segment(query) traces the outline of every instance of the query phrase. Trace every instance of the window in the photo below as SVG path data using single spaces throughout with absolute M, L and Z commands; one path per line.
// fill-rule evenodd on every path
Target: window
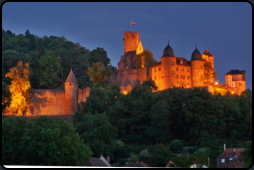
M 175 64 L 175 62 L 171 62 L 171 66 L 174 66 Z
M 163 76 L 162 77 L 163 79 Z
M 185 79 L 185 75 L 181 75 L 181 79 Z
M 176 72 L 172 71 L 172 75 L 175 75 L 175 73 Z
M 156 81 L 156 76 L 154 78 Z
M 187 68 L 187 72 L 189 72 L 189 68 Z
M 159 67 L 159 71 L 161 71 L 161 67 Z
M 178 78 L 178 73 L 176 76 L 177 80 Z
M 154 72 L 156 72 L 156 68 L 154 68 Z
M 176 67 L 176 71 L 178 71 L 178 67 Z
M 184 71 L 184 68 L 182 68 L 182 71 Z
M 187 76 L 188 81 L 189 80 L 189 76 Z
M 180 64 L 183 64 L 183 62 L 184 61 L 180 60 Z
M 221 159 L 221 163 L 225 163 L 225 159 Z
M 243 84 L 240 82 L 239 85 L 240 86 Z

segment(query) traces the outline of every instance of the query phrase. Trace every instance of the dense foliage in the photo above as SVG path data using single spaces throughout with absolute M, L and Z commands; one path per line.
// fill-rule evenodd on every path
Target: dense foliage
M 9 72 L 5 76 L 11 79 L 11 83 L 9 87 L 9 88 L 11 95 L 10 97 L 11 99 L 9 107 L 7 107 L 9 111 L 10 111 L 18 115 L 23 115 L 23 111 L 25 111 L 27 107 L 30 102 L 30 96 L 32 95 L 31 86 L 29 80 L 30 72 L 28 63 L 25 63 L 24 66 L 22 61 L 19 61 L 16 67 L 11 68 Z
M 59 37 L 55 36 L 47 36 L 39 37 L 32 34 L 27 30 L 24 35 L 22 34 L 16 35 L 9 30 L 6 31 L 2 29 L 2 81 L 10 85 L 10 79 L 6 78 L 5 75 L 11 68 L 17 65 L 18 61 L 22 60 L 24 64 L 25 63 L 29 63 L 31 74 L 30 80 L 32 88 L 64 88 L 63 84 L 69 73 L 72 67 L 72 69 L 79 83 L 79 87 L 90 86 L 90 82 L 89 77 L 86 72 L 88 71 L 88 67 L 92 66 L 93 63 L 102 62 L 106 66 L 110 63 L 110 59 L 108 58 L 107 53 L 103 48 L 96 48 L 91 51 L 87 48 L 83 47 L 78 43 L 74 43 L 68 40 L 63 36 Z M 48 58 L 48 55 L 56 57 Z M 44 70 L 42 75 L 41 69 L 45 69 Z M 44 56 L 43 60 L 41 58 Z M 44 63 L 47 62 L 47 65 Z
M 135 85 L 131 92 L 126 95 L 121 94 L 118 86 L 103 88 L 93 88 L 86 102 L 81 104 L 79 111 L 75 116 L 79 117 L 86 114 L 106 114 L 110 121 L 118 130 L 118 139 L 125 144 L 117 149 L 123 154 L 115 154 L 115 156 L 121 156 L 124 160 L 135 151 L 127 146 L 142 146 L 140 145 L 151 146 L 159 143 L 169 147 L 170 142 L 174 140 L 178 140 L 182 142 L 184 146 L 195 146 L 201 148 L 206 148 L 201 152 L 196 152 L 193 159 L 203 155 L 199 160 L 194 160 L 189 163 L 205 161 L 201 159 L 205 154 L 207 166 L 207 157 L 209 157 L 211 167 L 216 167 L 216 157 L 220 155 L 223 151 L 222 147 L 224 143 L 229 147 L 245 147 L 246 141 L 252 139 L 252 116 L 251 91 L 247 90 L 247 95 L 240 96 L 229 94 L 225 96 L 217 95 L 212 95 L 206 90 L 197 88 L 191 89 L 185 89 L 175 88 L 153 93 L 152 82 L 145 82 L 141 85 Z M 122 153 L 124 150 L 129 154 Z
M 244 167 L 246 168 L 250 168 L 251 166 L 252 164 L 253 166 L 252 153 L 252 141 L 248 141 L 245 148 L 246 148 L 241 154 L 242 158 L 243 156 Z
M 170 142 L 169 147 L 171 151 L 175 153 L 180 152 L 183 150 L 183 143 L 181 141 L 177 140 L 172 140 L 174 141 Z
M 159 63 L 158 62 L 153 56 L 153 53 L 149 50 L 151 49 L 145 49 L 142 53 L 137 55 L 135 59 L 136 67 L 139 68 L 150 67 Z
M 76 165 L 84 165 L 84 162 L 89 160 L 92 152 L 88 146 L 84 144 L 83 140 L 79 137 L 78 133 L 74 134 L 74 129 L 71 124 L 64 120 L 60 120 L 56 121 L 45 116 L 38 118 L 31 123 L 27 123 L 26 119 L 18 117 L 14 119 L 12 118 L 6 118 L 2 120 L 2 164 L 5 165 L 59 165 L 63 166 Z

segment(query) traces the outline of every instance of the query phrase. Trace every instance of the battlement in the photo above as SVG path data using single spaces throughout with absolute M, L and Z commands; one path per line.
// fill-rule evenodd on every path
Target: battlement
M 136 51 L 136 49 L 140 40 L 139 36 L 140 35 L 136 32 L 130 31 L 132 32 L 124 32 L 124 39 L 123 37 L 124 43 L 124 53 L 126 53 L 132 51 Z
M 78 103 L 82 102 L 86 102 L 86 98 L 89 96 L 90 92 L 91 89 L 88 87 L 84 88 L 86 89 L 78 89 Z

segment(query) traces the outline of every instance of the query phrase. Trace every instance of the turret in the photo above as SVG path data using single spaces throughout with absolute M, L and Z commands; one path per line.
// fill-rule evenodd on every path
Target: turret
M 200 53 L 197 49 L 197 45 L 196 48 L 192 54 L 191 59 L 191 71 L 192 83 L 192 87 L 197 87 L 204 86 L 204 61 L 203 61 Z
M 169 42 L 168 44 L 164 50 L 163 52 L 163 56 L 161 58 L 161 67 L 162 75 L 161 73 L 162 79 L 162 89 L 173 88 L 175 86 L 175 82 L 176 64 L 176 57 L 174 55 L 173 49 L 169 46 Z
M 64 110 L 65 114 L 74 114 L 77 109 L 77 95 L 78 83 L 72 70 L 71 70 L 65 82 L 65 101 Z

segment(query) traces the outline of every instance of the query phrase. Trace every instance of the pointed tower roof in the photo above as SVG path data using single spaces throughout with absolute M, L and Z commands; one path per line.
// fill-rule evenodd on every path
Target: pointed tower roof
M 212 56 L 212 54 L 207 50 L 209 49 L 206 49 L 203 54 L 210 56 Z
M 72 70 L 72 68 L 65 82 L 73 82 L 78 83 L 76 78 Z

